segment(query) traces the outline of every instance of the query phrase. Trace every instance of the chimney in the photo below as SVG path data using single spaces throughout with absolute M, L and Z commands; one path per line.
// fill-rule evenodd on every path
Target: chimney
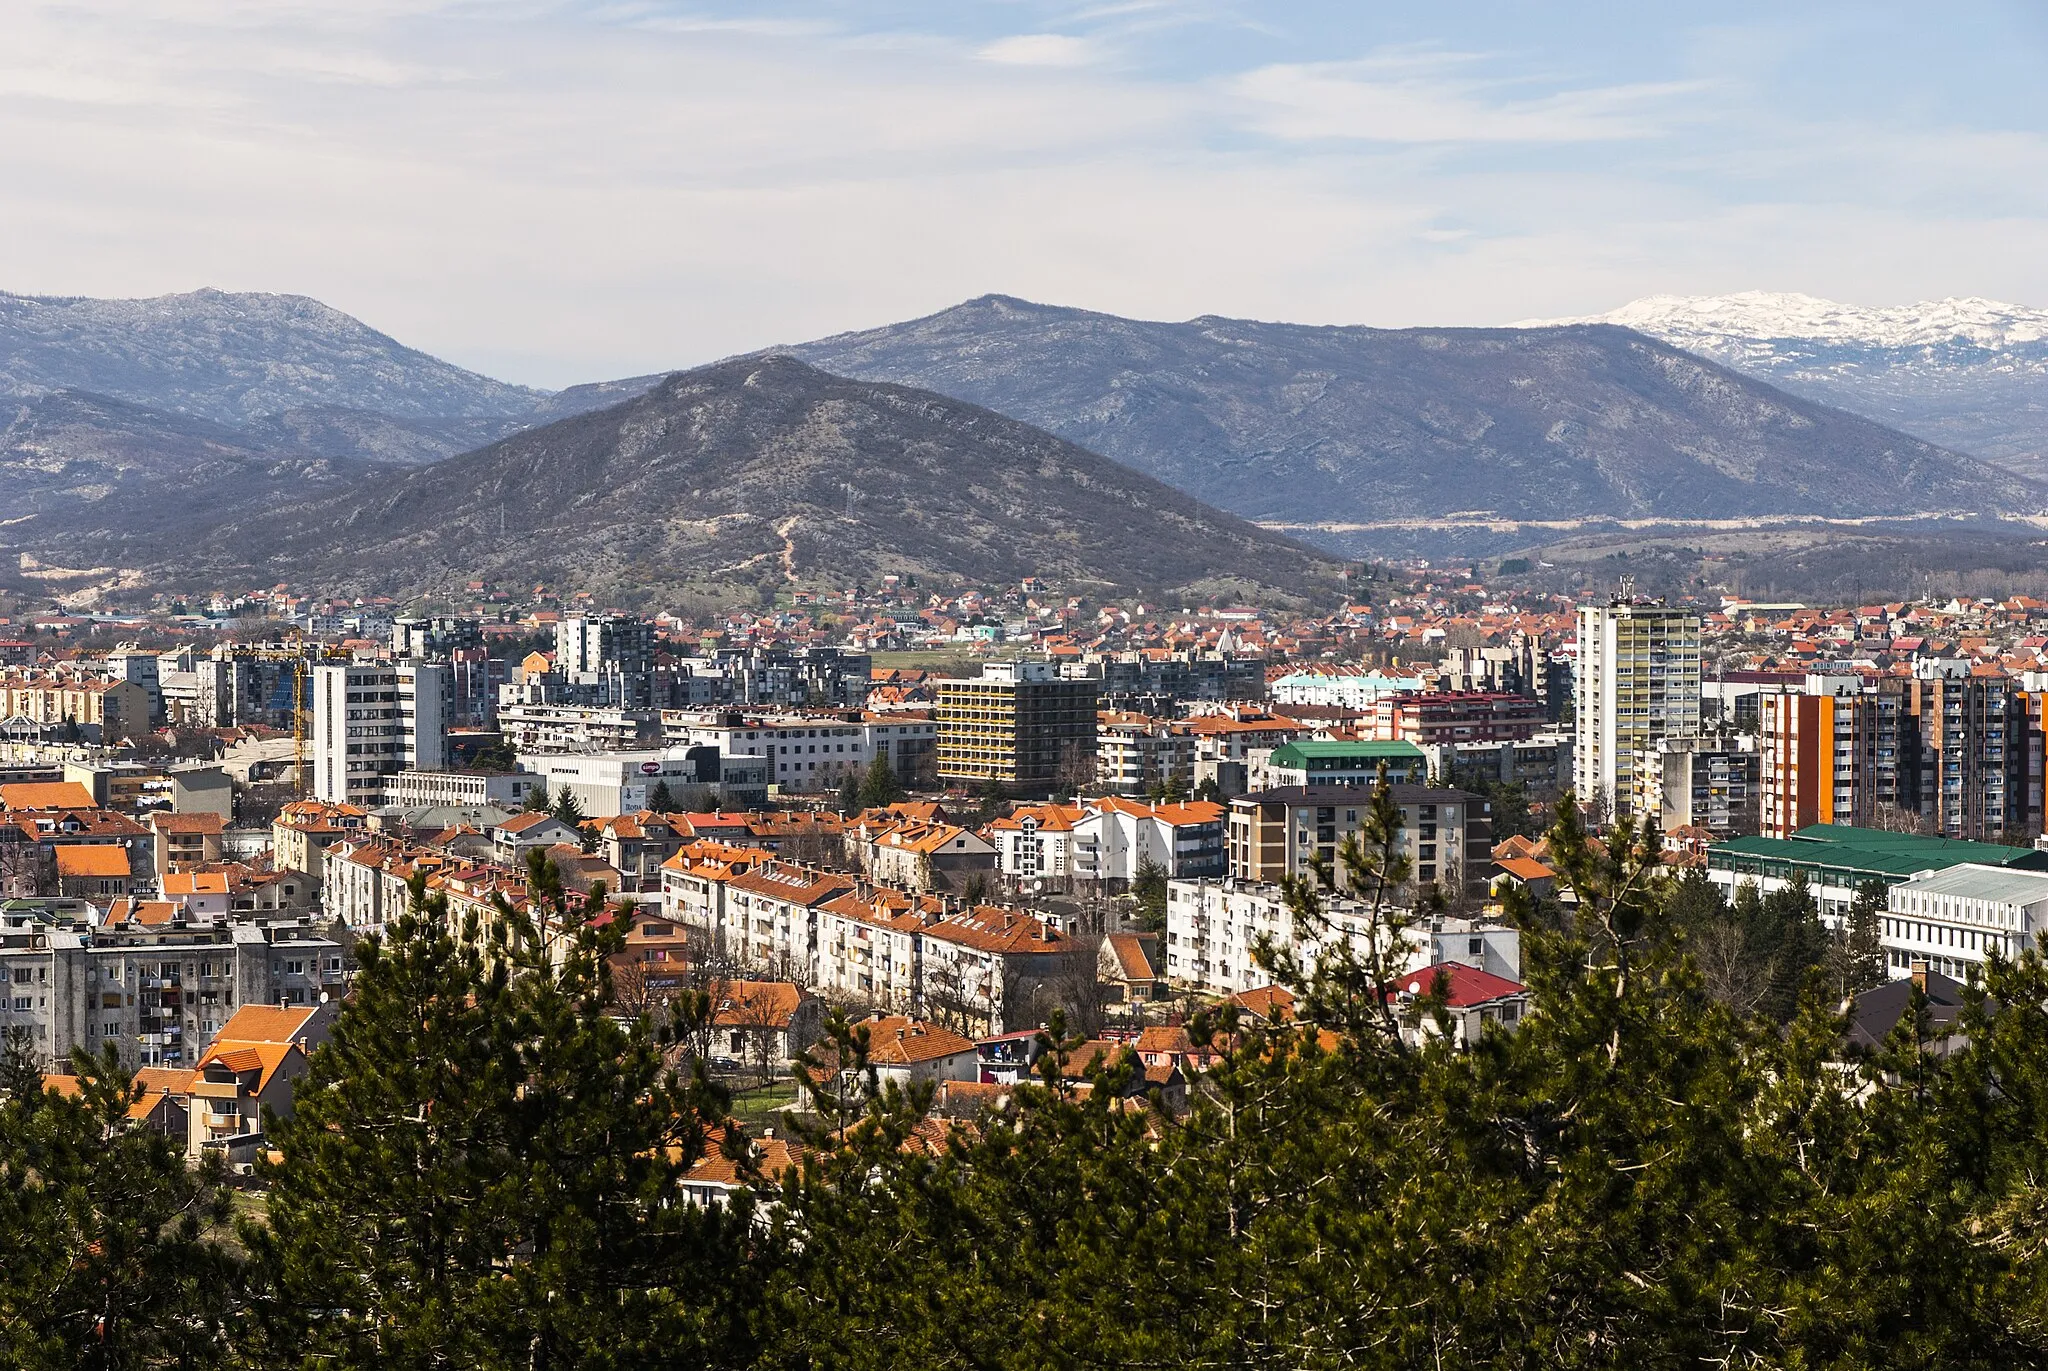
M 1922 959 L 1914 959 L 1911 963 L 1911 979 L 1916 991 L 1924 994 L 1927 986 L 1928 963 Z

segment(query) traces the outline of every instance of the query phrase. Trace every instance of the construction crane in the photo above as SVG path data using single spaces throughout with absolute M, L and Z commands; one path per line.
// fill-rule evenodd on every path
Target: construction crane
M 317 664 L 313 652 L 323 661 L 352 662 L 353 653 L 330 644 L 309 642 L 301 636 L 294 636 L 291 647 L 267 647 L 244 649 L 237 654 L 258 660 L 288 663 L 292 678 L 292 722 L 294 791 L 302 799 L 310 792 L 311 784 L 308 768 L 308 754 L 313 715 L 310 682 L 312 669 Z

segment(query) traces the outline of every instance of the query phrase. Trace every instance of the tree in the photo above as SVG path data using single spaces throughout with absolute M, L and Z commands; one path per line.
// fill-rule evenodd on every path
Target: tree
M 269 1280 L 251 1350 L 257 1364 L 310 1363 L 348 1367 L 717 1365 L 729 1356 L 743 1306 L 724 1304 L 720 1284 L 745 1279 L 735 1248 L 747 1220 L 676 1203 L 679 1175 L 704 1151 L 720 1102 L 700 1073 L 685 1081 L 664 1069 L 650 1018 L 614 1019 L 606 963 L 623 938 L 622 922 L 551 933 L 521 909 L 502 904 L 488 932 L 473 915 L 453 931 L 444 901 L 415 882 L 412 907 L 383 938 L 364 939 L 355 989 L 297 1091 L 293 1118 L 268 1124 L 283 1161 L 269 1171 L 268 1223 L 244 1225 L 244 1237 Z
M 43 1074 L 33 1035 L 26 1026 L 12 1025 L 5 1030 L 4 1040 L 0 1040 L 0 1099 L 38 1101 L 44 1090 Z
M 74 1054 L 74 1087 L 66 1094 L 43 1090 L 39 1073 L 32 1089 L 10 1047 L 6 1097 L 0 1106 L 0 1244 L 0 1364 L 24 1368 L 202 1366 L 218 1360 L 243 1269 L 224 1243 L 230 1211 L 224 1163 L 217 1154 L 188 1167 L 183 1146 L 128 1118 L 133 1086 L 110 1043 L 102 1055 Z
M 884 751 L 878 749 L 865 774 L 859 793 L 860 807 L 864 809 L 886 807 L 902 800 L 905 793 Z
M 860 812 L 862 805 L 862 789 L 861 780 L 850 768 L 843 778 L 839 791 L 837 806 L 838 812 L 844 816 L 850 817 Z
M 544 781 L 537 780 L 529 787 L 524 803 L 524 811 L 529 812 L 551 812 L 553 807 L 548 788 Z
M 1148 932 L 1164 932 L 1167 922 L 1169 888 L 1166 870 L 1152 859 L 1149 853 L 1141 856 L 1133 878 L 1131 889 L 1136 899 L 1136 917 L 1139 929 Z
M 654 812 L 664 814 L 675 812 L 675 800 L 665 779 L 658 779 L 649 791 L 646 803 L 648 809 Z
M 549 811 L 555 819 L 581 833 L 585 816 L 571 789 L 565 785 L 557 793 Z
M 991 776 L 984 780 L 979 790 L 979 803 L 977 809 L 977 823 L 983 825 L 1009 814 L 1010 801 L 1007 789 L 998 778 Z
M 1858 887 L 1850 909 L 1833 935 L 1826 961 L 1830 985 L 1838 998 L 1851 997 L 1883 984 L 1888 977 L 1885 949 L 1882 940 L 1882 921 L 1889 904 L 1888 888 L 1882 881 L 1868 880 Z
M 1203 779 L 1195 788 L 1195 799 L 1202 802 L 1222 804 L 1223 800 L 1220 784 L 1213 775 Z
M 1541 828 L 1532 811 L 1526 788 L 1518 782 L 1494 781 L 1479 784 L 1478 790 L 1488 799 L 1492 833 L 1496 842 L 1515 836 L 1535 837 Z

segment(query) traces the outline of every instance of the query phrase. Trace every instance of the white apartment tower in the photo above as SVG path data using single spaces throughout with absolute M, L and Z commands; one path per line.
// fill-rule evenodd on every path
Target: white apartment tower
M 449 686 L 447 666 L 404 662 L 318 666 L 314 672 L 312 740 L 315 796 L 324 801 L 370 807 L 382 803 L 385 777 L 407 769 L 443 769 L 447 762 L 444 702 Z
M 1624 812 L 1633 800 L 1638 763 L 1664 738 L 1698 733 L 1701 704 L 1701 619 L 1695 611 L 1637 597 L 1625 579 L 1620 592 L 1601 605 L 1582 605 L 1578 612 L 1578 657 L 1574 789 L 1582 803 L 1601 798 L 1611 814 Z

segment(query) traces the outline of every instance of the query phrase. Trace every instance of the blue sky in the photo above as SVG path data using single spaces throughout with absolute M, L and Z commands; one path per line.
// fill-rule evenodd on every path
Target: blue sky
M 13 0 L 0 8 L 0 288 L 41 293 L 144 295 L 204 286 L 314 294 L 420 347 L 511 379 L 546 385 L 690 364 L 755 347 L 914 316 L 990 290 L 1152 318 L 1217 313 L 1318 322 L 1479 324 L 1601 311 L 1645 294 L 1791 289 L 1871 305 L 1971 294 L 2048 306 L 2048 16 L 2043 4 L 1230 4 L 1193 0 L 667 3 L 236 0 Z

